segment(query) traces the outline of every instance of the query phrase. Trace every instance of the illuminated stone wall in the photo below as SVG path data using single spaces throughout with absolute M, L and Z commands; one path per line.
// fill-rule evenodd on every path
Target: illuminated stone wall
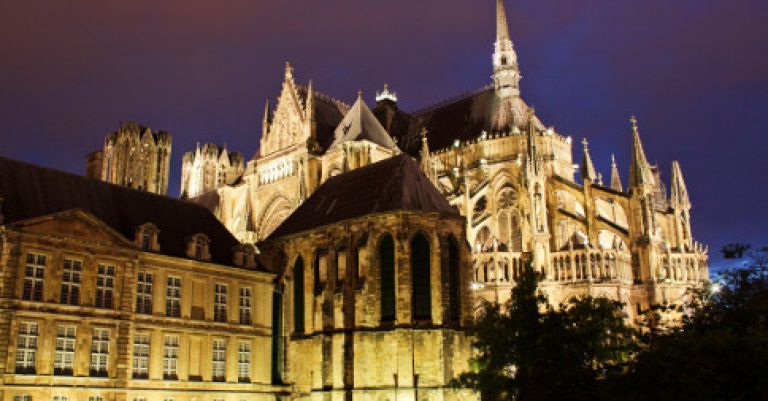
M 246 266 L 236 267 L 142 251 L 132 239 L 125 239 L 86 213 L 74 211 L 37 219 L 18 225 L 0 227 L 0 264 L 2 268 L 0 322 L 0 371 L 3 379 L 0 389 L 0 399 L 11 400 L 27 395 L 33 400 L 102 400 L 142 400 L 211 401 L 274 400 L 285 388 L 272 385 L 271 356 L 273 275 Z M 167 314 L 169 278 L 180 279 L 179 316 L 170 318 Z M 214 340 L 225 340 L 223 376 L 218 383 L 213 376 L 213 344 Z M 168 335 L 179 340 L 175 353 L 176 378 L 165 378 L 168 352 L 164 344 Z M 144 334 L 149 348 L 146 371 L 135 366 L 135 340 Z M 219 303 L 222 318 L 215 322 L 215 287 L 226 285 L 226 304 Z M 95 343 L 102 344 L 106 358 L 102 370 L 94 371 Z M 147 273 L 152 276 L 151 289 L 141 303 L 137 300 L 143 287 Z M 250 295 L 250 313 L 241 308 L 241 290 Z M 62 283 L 79 283 L 78 297 L 73 297 Z M 39 268 L 39 282 L 30 285 L 27 272 Z M 61 360 L 65 354 L 72 355 L 71 369 L 56 369 L 70 364 Z M 98 330 L 106 330 L 105 338 L 93 340 Z M 250 351 L 250 356 L 239 355 L 241 344 Z M 70 337 L 57 339 L 62 330 Z M 106 292 L 111 292 L 111 301 L 107 301 Z M 22 362 L 30 352 L 35 355 Z M 39 285 L 39 299 L 34 292 Z
M 472 316 L 473 296 L 470 290 L 470 254 L 464 236 L 463 219 L 434 213 L 392 212 L 354 219 L 267 242 L 263 247 L 269 252 L 280 254 L 285 266 L 284 285 L 285 332 L 290 333 L 284 377 L 295 385 L 300 397 L 315 400 L 345 400 L 348 395 L 355 400 L 412 400 L 475 399 L 473 394 L 447 388 L 448 381 L 469 368 L 470 340 L 463 331 Z M 412 313 L 413 269 L 424 268 L 413 263 L 410 246 L 417 235 L 424 235 L 429 241 L 430 317 L 415 319 Z M 393 240 L 394 320 L 382 318 L 382 258 L 380 250 L 386 237 Z M 450 269 L 456 269 L 458 299 L 452 299 L 448 276 Z M 303 269 L 303 294 L 297 299 L 295 278 L 299 268 Z M 456 259 L 449 259 L 448 241 L 454 241 Z M 450 317 L 452 301 L 461 316 Z M 295 308 L 302 299 L 299 316 L 295 315 Z M 294 315 L 304 320 L 298 328 Z

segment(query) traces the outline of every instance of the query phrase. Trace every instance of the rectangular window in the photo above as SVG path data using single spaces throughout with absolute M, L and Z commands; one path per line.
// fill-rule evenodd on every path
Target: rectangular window
M 59 375 L 72 375 L 73 365 L 75 354 L 76 332 L 76 326 L 72 325 L 59 325 L 55 344 L 54 367 L 54 374 Z
M 251 344 L 247 341 L 240 341 L 238 351 L 238 382 L 250 382 L 251 349 Z
M 133 367 L 132 376 L 136 379 L 147 379 L 148 375 L 150 351 L 150 337 L 149 333 L 137 333 L 134 335 L 133 354 Z
M 214 305 L 214 320 L 218 322 L 227 322 L 227 284 L 215 284 Z
M 42 301 L 43 285 L 44 276 L 47 257 L 44 255 L 28 253 L 26 259 L 24 285 L 23 284 L 22 299 L 36 301 Z
M 166 315 L 170 317 L 180 317 L 181 289 L 181 278 L 177 277 L 168 277 L 167 281 L 166 304 Z
M 109 338 L 109 330 L 102 328 L 95 328 L 93 332 L 91 350 L 91 361 L 90 372 L 91 376 L 104 377 L 108 375 Z
M 153 280 L 153 276 L 151 273 L 139 272 L 137 279 L 136 313 L 147 314 L 152 314 L 152 302 Z
M 103 398 L 100 396 L 90 396 L 88 399 L 88 401 L 103 401 Z
M 32 401 L 32 399 L 31 395 L 27 394 L 22 394 L 24 395 L 18 395 L 14 396 L 13 400 L 16 401 Z
M 82 263 L 81 261 L 66 259 L 65 258 L 63 266 L 62 282 L 61 286 L 60 301 L 61 304 L 74 305 L 79 305 L 79 300 L 81 279 Z
M 240 288 L 239 307 L 240 307 L 239 314 L 239 321 L 241 325 L 250 325 L 252 322 L 252 289 L 245 287 Z
M 177 372 L 178 368 L 179 344 L 179 337 L 175 335 L 166 335 L 164 339 L 164 348 L 163 371 L 163 378 L 169 380 L 177 380 L 178 378 Z
M 60 395 L 56 395 L 54 396 L 53 397 L 53 401 L 69 401 L 69 397 L 67 396 Z
M 225 381 L 226 371 L 226 340 L 222 339 L 213 339 L 212 364 L 212 381 L 221 382 Z
M 38 324 L 30 322 L 21 322 L 19 326 L 19 331 L 17 339 L 16 364 L 16 373 L 25 374 L 35 374 L 37 342 L 39 334 L 38 329 Z
M 115 267 L 110 265 L 100 265 L 98 267 L 96 286 L 96 307 L 111 309 L 113 306 L 114 282 L 115 278 Z
M 149 251 L 152 249 L 152 234 L 153 234 L 150 230 L 146 229 L 145 228 L 142 232 L 142 237 L 141 242 L 142 250 Z

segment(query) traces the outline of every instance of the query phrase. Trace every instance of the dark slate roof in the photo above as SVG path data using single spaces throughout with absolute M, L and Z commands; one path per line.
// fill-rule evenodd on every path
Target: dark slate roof
M 0 157 L 0 196 L 4 199 L 1 210 L 7 224 L 74 209 L 85 210 L 130 240 L 134 239 L 135 229 L 145 223 L 154 223 L 160 231 L 158 240 L 163 254 L 179 257 L 186 257 L 186 241 L 194 234 L 203 233 L 211 239 L 210 250 L 213 262 L 232 266 L 232 248 L 240 244 L 221 223 L 204 207 L 191 203 L 163 196 L 133 190 L 84 177 Z
M 496 96 L 493 86 L 486 86 L 474 92 L 453 99 L 410 115 L 397 110 L 393 102 L 379 102 L 372 112 L 393 137 L 397 138 L 398 148 L 416 157 L 421 149 L 421 130 L 426 127 L 428 131 L 428 144 L 432 151 L 450 147 L 455 140 L 466 141 L 476 139 L 485 131 L 489 133 L 510 128 L 516 126 L 521 129 L 528 126 L 528 107 L 522 99 L 518 97 L 502 106 Z M 536 119 L 537 129 L 544 129 L 543 125 Z
M 342 221 L 371 214 L 393 211 L 410 211 L 439 212 L 459 216 L 458 211 L 451 206 L 408 155 L 403 154 L 331 178 L 322 185 L 270 235 L 269 239 L 274 239 Z
M 387 132 L 362 99 L 360 95 L 357 100 L 336 129 L 334 133 L 334 140 L 331 147 L 335 147 L 347 141 L 359 141 L 366 140 L 388 149 L 392 149 L 396 146 L 392 138 Z
M 323 151 L 327 150 L 333 142 L 334 138 L 334 132 L 341 122 L 348 111 L 350 106 L 332 98 L 320 92 L 312 90 L 315 95 L 315 108 L 316 134 L 317 140 Z M 302 102 L 306 102 L 307 92 L 307 88 L 302 86 L 297 86 L 297 90 Z

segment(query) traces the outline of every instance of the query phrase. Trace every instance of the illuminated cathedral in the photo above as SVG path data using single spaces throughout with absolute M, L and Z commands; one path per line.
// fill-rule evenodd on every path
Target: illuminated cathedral
M 653 305 L 681 303 L 687 290 L 708 280 L 707 249 L 692 238 L 689 194 L 678 162 L 672 163 L 669 183 L 663 184 L 659 168 L 648 163 L 637 120 L 632 118 L 626 134 L 632 150 L 627 183 L 623 184 L 617 163 L 612 160 L 610 178 L 603 179 L 592 160 L 587 140 L 576 142 L 541 121 L 519 92 L 521 75 L 502 0 L 497 0 L 497 33 L 492 61 L 493 83 L 471 93 L 413 113 L 398 109 L 398 96 L 385 85 L 371 108 L 360 93 L 352 105 L 297 83 L 292 66 L 286 65 L 281 92 L 274 107 L 266 104 L 259 150 L 251 159 L 209 143 L 184 156 L 181 199 L 166 197 L 170 137 L 130 122 L 105 141 L 105 151 L 88 156 L 88 178 L 3 158 L 0 164 L 0 401 L 475 401 L 479 394 L 450 387 L 450 380 L 470 368 L 472 338 L 466 334 L 478 300 L 506 302 L 525 265 L 530 265 L 544 277 L 540 287 L 553 305 L 586 294 L 623 301 L 628 320 L 635 321 Z M 572 145 L 580 155 L 574 163 Z

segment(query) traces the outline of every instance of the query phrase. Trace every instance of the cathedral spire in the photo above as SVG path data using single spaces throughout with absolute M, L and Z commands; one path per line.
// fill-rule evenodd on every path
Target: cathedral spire
M 582 179 L 585 180 L 595 181 L 597 175 L 591 157 L 589 153 L 588 145 L 588 141 L 585 137 L 582 142 L 583 146 L 583 155 L 580 168 L 580 171 Z
M 510 40 L 507 17 L 503 0 L 496 0 L 497 26 L 497 42 L 508 41 Z
M 674 207 L 678 207 L 684 209 L 690 208 L 690 201 L 686 185 L 680 167 L 679 162 L 675 160 L 672 162 L 671 181 L 671 202 Z
M 618 169 L 615 159 L 614 154 L 611 157 L 612 164 L 611 165 L 612 169 L 611 174 L 610 188 L 614 190 L 619 192 L 623 192 L 623 187 Z
M 639 187 L 647 185 L 653 185 L 654 181 L 653 174 L 650 166 L 645 155 L 641 140 L 640 139 L 638 126 L 636 117 L 632 116 L 630 120 L 632 127 L 633 134 L 632 157 L 630 166 L 629 187 Z
M 493 65 L 494 69 L 493 78 L 497 96 L 502 99 L 512 97 L 519 96 L 519 82 L 521 77 L 518 66 L 517 57 L 510 37 L 507 18 L 503 0 L 496 0 L 497 12 L 497 34 L 493 59 Z

